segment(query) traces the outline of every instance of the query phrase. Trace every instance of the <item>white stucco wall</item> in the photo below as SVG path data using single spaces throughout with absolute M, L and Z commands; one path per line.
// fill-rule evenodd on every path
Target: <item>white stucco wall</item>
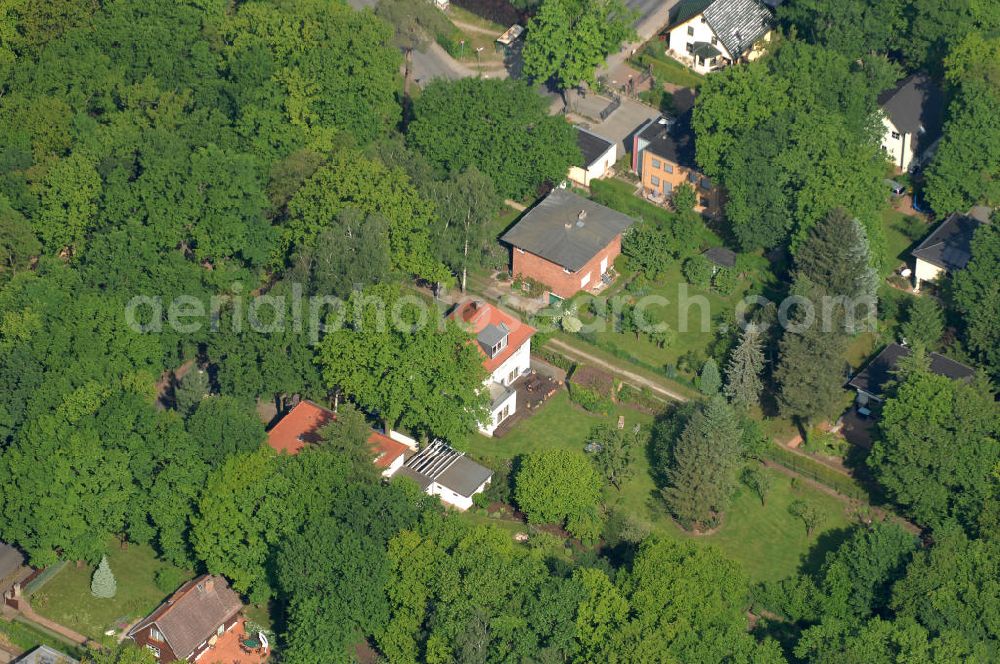
M 923 283 L 934 281 L 937 277 L 946 271 L 942 268 L 932 264 L 921 259 L 917 258 L 915 262 L 914 279 L 914 289 L 918 291 L 921 289 Z
M 400 455 L 389 466 L 382 470 L 381 476 L 388 478 L 392 477 L 404 464 L 405 459 L 404 455 Z
M 908 169 L 915 156 L 913 149 L 913 136 L 904 132 L 899 131 L 888 117 L 882 114 L 882 121 L 884 129 L 882 140 L 882 147 L 895 167 L 904 171 Z M 893 137 L 894 131 L 898 135 L 898 139 Z
M 570 166 L 567 178 L 584 186 L 589 187 L 591 180 L 603 177 L 615 163 L 617 159 L 617 144 L 612 144 L 610 148 L 587 169 L 577 166 Z
M 459 494 L 435 482 L 427 487 L 426 494 L 433 496 L 437 496 L 443 502 L 448 505 L 463 511 L 467 510 L 473 506 L 472 496 L 467 497 Z M 484 491 L 490 480 L 487 480 L 473 492 L 473 496 Z
M 480 432 L 491 437 L 501 422 L 500 415 L 505 408 L 509 408 L 507 416 L 508 418 L 516 412 L 516 392 L 512 391 L 509 396 L 494 409 L 491 413 L 489 423 L 484 427 L 480 427 Z
M 704 42 L 711 43 L 716 36 L 700 14 L 676 26 L 669 31 L 669 49 L 672 56 L 686 64 L 699 73 L 705 74 L 712 70 L 707 60 L 703 66 L 697 64 L 694 57 L 687 52 L 687 43 Z M 731 55 L 719 39 L 714 47 L 721 53 L 718 57 L 732 60 Z M 688 27 L 693 28 L 693 35 L 688 34 Z M 716 61 L 716 67 L 723 63 Z
M 527 373 L 530 369 L 530 337 L 512 355 L 493 371 L 486 383 L 495 382 L 508 385 L 512 382 L 509 378 L 511 372 L 516 371 L 515 379 L 521 375 Z

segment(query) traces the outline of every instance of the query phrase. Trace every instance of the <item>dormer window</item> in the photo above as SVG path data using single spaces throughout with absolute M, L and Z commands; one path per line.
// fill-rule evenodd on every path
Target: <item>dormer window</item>
M 494 358 L 507 347 L 508 337 L 510 330 L 503 322 L 496 325 L 492 324 L 488 325 L 477 335 L 477 339 L 481 347 L 490 359 Z

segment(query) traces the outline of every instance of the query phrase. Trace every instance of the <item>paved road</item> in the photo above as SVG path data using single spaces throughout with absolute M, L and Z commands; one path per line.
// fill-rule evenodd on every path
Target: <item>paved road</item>
M 667 387 L 663 383 L 635 373 L 623 368 L 618 364 L 606 361 L 557 338 L 552 338 L 546 344 L 557 352 L 577 361 L 583 361 L 600 367 L 610 372 L 617 377 L 640 389 L 646 387 L 656 394 L 671 400 L 683 402 L 688 401 L 688 397 Z

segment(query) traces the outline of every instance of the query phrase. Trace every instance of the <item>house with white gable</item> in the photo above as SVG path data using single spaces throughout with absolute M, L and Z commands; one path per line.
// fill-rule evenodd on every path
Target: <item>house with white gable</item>
M 763 54 L 764 45 L 770 40 L 775 17 L 771 9 L 758 0 L 688 0 L 680 5 L 668 31 L 667 47 L 671 55 L 702 75 L 741 61 L 751 61 Z
M 919 73 L 910 76 L 900 82 L 893 88 L 882 93 L 878 98 L 883 126 L 882 147 L 898 172 L 910 170 L 921 163 L 941 136 L 945 106 L 943 91 L 925 74 Z
M 476 337 L 476 342 L 483 357 L 483 364 L 489 374 L 484 384 L 490 396 L 490 420 L 479 429 L 485 435 L 492 436 L 498 425 L 517 411 L 516 390 L 511 387 L 516 380 L 530 372 L 530 340 L 536 330 L 496 307 L 479 300 L 472 300 L 459 304 L 451 315 L 452 319 L 465 326 Z

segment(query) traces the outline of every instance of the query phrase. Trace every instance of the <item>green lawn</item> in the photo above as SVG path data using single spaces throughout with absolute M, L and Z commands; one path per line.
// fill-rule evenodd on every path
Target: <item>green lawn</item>
M 69 643 L 61 637 L 46 630 L 26 624 L 20 620 L 9 620 L 0 617 L 0 644 L 10 646 L 21 651 L 29 651 L 41 645 L 45 645 L 75 657 L 80 657 L 83 653 L 75 646 Z
M 892 208 L 888 208 L 882 212 L 883 228 L 886 240 L 886 262 L 884 272 L 886 276 L 902 263 L 909 263 L 912 259 L 909 252 L 919 242 L 919 238 L 914 239 L 907 231 L 911 228 L 920 228 L 916 220 Z M 925 229 L 929 232 L 929 226 Z
M 633 65 L 642 70 L 651 64 L 654 78 L 661 83 L 665 82 L 684 87 L 697 88 L 703 83 L 704 77 L 696 73 L 681 63 L 665 54 L 661 42 L 655 41 L 647 44 L 631 61 Z
M 117 581 L 117 596 L 111 599 L 96 599 L 90 593 L 91 576 L 94 568 L 87 566 L 78 569 L 73 562 L 67 565 L 31 597 L 32 606 L 39 613 L 92 638 L 98 638 L 107 630 L 117 625 L 147 614 L 166 598 L 167 594 L 157 588 L 154 578 L 156 571 L 168 565 L 158 560 L 150 547 L 133 544 L 123 551 L 113 539 L 108 545 L 108 561 Z
M 652 304 L 645 309 L 646 318 L 651 323 L 665 322 L 677 333 L 673 342 L 661 349 L 644 334 L 640 334 L 638 338 L 632 333 L 620 334 L 614 330 L 610 320 L 605 316 L 605 329 L 595 332 L 598 344 L 618 347 L 642 363 L 659 368 L 669 364 L 676 364 L 680 357 L 692 351 L 704 357 L 715 336 L 718 325 L 732 325 L 735 321 L 734 312 L 736 303 L 743 297 L 750 284 L 746 281 L 742 282 L 733 294 L 724 296 L 711 289 L 702 289 L 688 284 L 682 275 L 680 262 L 674 262 L 656 283 L 651 284 L 644 296 L 663 297 L 667 304 Z M 586 323 L 592 323 L 596 317 L 592 314 L 581 311 L 581 320 Z
M 668 537 L 686 539 L 716 546 L 728 556 L 741 563 L 754 581 L 781 579 L 794 573 L 807 555 L 817 555 L 813 548 L 819 544 L 820 550 L 832 547 L 836 541 L 836 530 L 848 526 L 843 504 L 835 498 L 807 487 L 792 488 L 789 477 L 776 471 L 771 471 L 773 487 L 764 508 L 753 493 L 743 487 L 739 490 L 721 527 L 712 535 L 694 536 L 684 532 L 663 511 L 645 452 L 636 457 L 634 477 L 624 484 L 620 493 L 611 488 L 607 493 L 607 505 L 648 523 L 652 531 Z M 571 403 L 565 391 L 560 391 L 533 416 L 518 423 L 514 430 L 502 438 L 492 439 L 477 435 L 466 442 L 471 456 L 493 458 L 511 458 L 521 454 L 552 448 L 582 449 L 591 428 L 603 420 L 614 422 L 620 413 L 626 417 L 626 428 L 638 423 L 648 427 L 654 418 L 626 407 L 619 407 L 607 418 L 585 412 Z M 807 539 L 802 523 L 787 513 L 788 504 L 799 498 L 815 503 L 826 516 L 817 533 Z M 504 523 L 472 512 L 467 518 L 499 524 Z

